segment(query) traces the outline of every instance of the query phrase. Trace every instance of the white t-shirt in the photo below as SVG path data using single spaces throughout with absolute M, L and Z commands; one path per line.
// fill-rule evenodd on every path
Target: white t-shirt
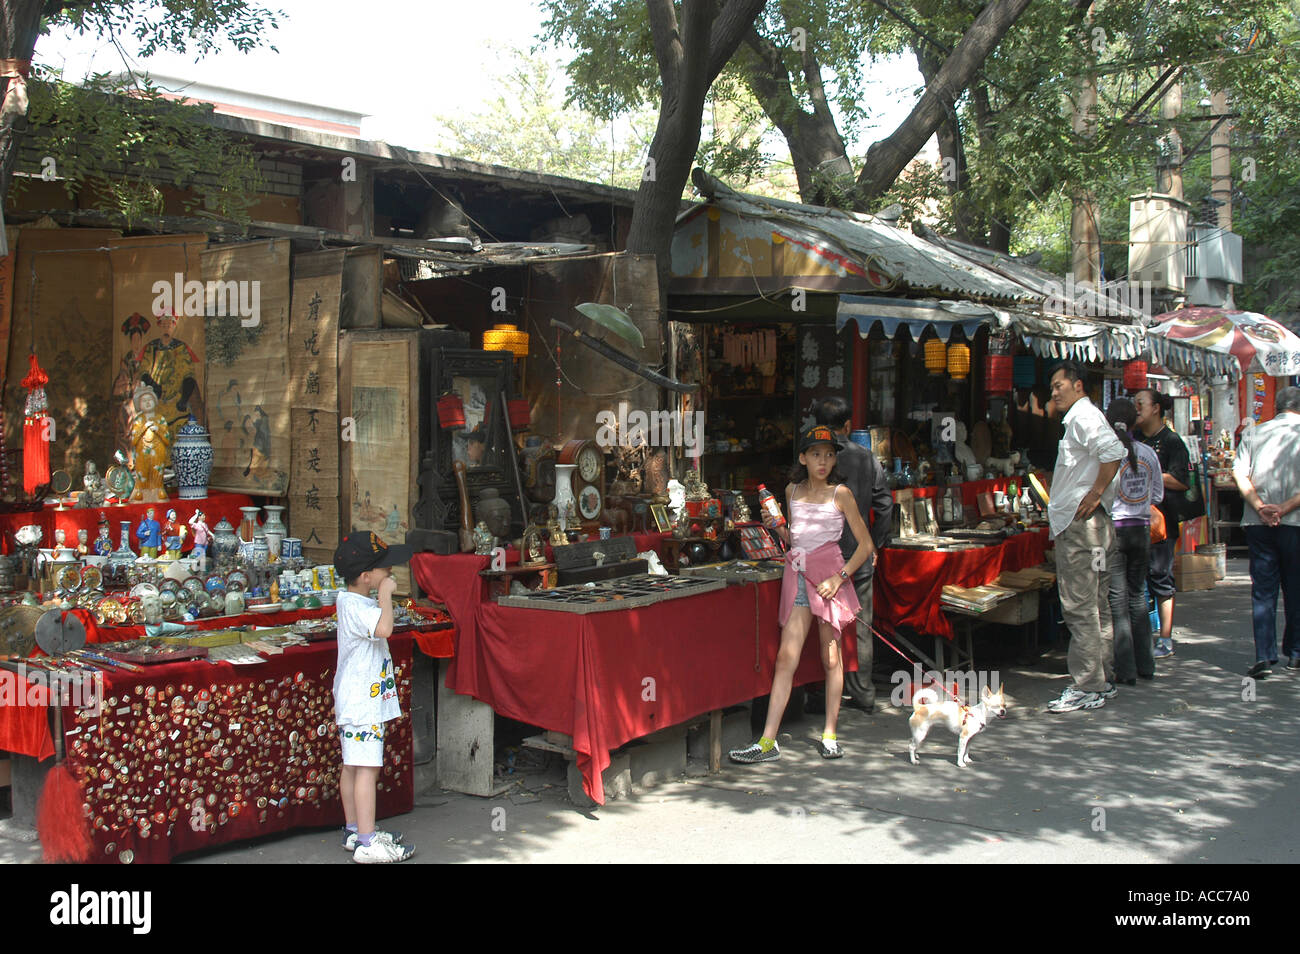
M 1158 457 L 1152 448 L 1135 440 L 1133 444 L 1138 463 L 1136 468 L 1131 467 L 1126 455 L 1113 481 L 1114 499 L 1111 514 L 1113 520 L 1138 520 L 1149 523 L 1151 506 L 1160 503 L 1164 496 L 1163 479 Z
M 1271 420 L 1247 429 L 1243 435 L 1237 450 L 1233 469 L 1234 475 L 1248 478 L 1265 504 L 1281 505 L 1300 491 L 1300 413 L 1282 412 Z M 1263 521 L 1253 506 L 1245 504 L 1241 526 L 1263 525 Z M 1281 518 L 1282 525 L 1300 526 L 1300 508 Z
M 343 590 L 339 593 L 336 604 L 338 660 L 333 688 L 336 720 L 339 724 L 376 725 L 399 718 L 401 714 L 393 664 L 387 640 L 373 636 L 382 611 L 375 599 Z

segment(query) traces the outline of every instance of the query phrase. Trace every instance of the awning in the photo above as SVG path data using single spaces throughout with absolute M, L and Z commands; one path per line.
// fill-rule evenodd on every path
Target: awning
M 913 340 L 919 340 L 926 329 L 931 329 L 945 342 L 949 341 L 955 328 L 960 328 L 968 340 L 973 338 L 980 325 L 987 324 L 996 328 L 1006 328 L 1012 319 L 1008 312 L 977 303 L 960 301 L 918 300 L 867 296 L 841 295 L 838 302 L 836 324 L 837 330 L 843 329 L 849 321 L 856 321 L 860 337 L 867 337 L 876 325 L 880 325 L 886 338 L 893 339 L 901 327 L 907 327 Z
M 1280 377 L 1300 373 L 1300 338 L 1284 326 L 1265 315 L 1251 312 L 1210 307 L 1196 307 L 1169 312 L 1155 317 L 1149 332 L 1152 353 L 1161 364 L 1173 370 L 1183 370 L 1174 366 L 1178 362 L 1201 374 L 1207 370 L 1234 378 L 1248 372 L 1258 372 Z
M 1142 357 L 1146 350 L 1146 335 L 1142 327 L 1103 324 L 1080 319 L 1057 318 L 1017 313 L 1012 317 L 1015 330 L 1024 337 L 1026 346 L 1041 357 L 1084 362 L 1127 361 Z

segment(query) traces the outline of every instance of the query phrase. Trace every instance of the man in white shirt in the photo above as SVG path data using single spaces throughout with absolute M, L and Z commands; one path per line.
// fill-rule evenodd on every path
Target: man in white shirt
M 1288 657 L 1287 670 L 1300 670 L 1300 388 L 1288 387 L 1278 391 L 1275 398 L 1276 417 L 1246 430 L 1237 449 L 1233 471 L 1239 489 L 1246 503 L 1242 523 L 1249 550 L 1256 662 L 1246 672 L 1253 677 L 1266 676 L 1278 661 L 1276 634 L 1277 597 L 1280 588 L 1285 602 L 1285 626 L 1281 652 Z
M 1066 362 L 1051 377 L 1052 406 L 1064 416 L 1065 432 L 1060 442 L 1052 480 L 1048 513 L 1051 534 L 1056 543 L 1057 579 L 1063 614 L 1071 633 L 1067 664 L 1074 683 L 1048 706 L 1051 713 L 1100 708 L 1116 691 L 1113 681 L 1114 651 L 1112 618 L 1109 603 L 1109 560 L 1116 541 L 1109 514 L 1114 495 L 1112 482 L 1126 451 L 1106 417 L 1086 396 L 1081 368 Z

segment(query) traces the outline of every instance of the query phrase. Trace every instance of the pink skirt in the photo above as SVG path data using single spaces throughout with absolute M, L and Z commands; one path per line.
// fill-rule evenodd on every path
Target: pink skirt
M 845 564 L 837 541 L 831 541 L 808 553 L 796 547 L 787 553 L 780 600 L 779 625 L 784 626 L 790 617 L 798 587 L 798 572 L 794 566 L 801 557 L 804 565 L 805 588 L 810 610 L 815 618 L 828 622 L 840 631 L 855 624 L 860 605 L 852 580 L 844 580 L 833 598 L 825 601 L 817 592 L 817 585 L 829 577 L 837 575 Z

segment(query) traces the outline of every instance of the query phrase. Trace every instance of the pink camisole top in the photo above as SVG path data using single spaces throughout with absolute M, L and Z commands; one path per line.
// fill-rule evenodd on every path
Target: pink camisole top
M 790 500 L 791 514 L 790 529 L 792 546 L 810 552 L 829 542 L 838 542 L 843 534 L 845 519 L 843 512 L 838 508 L 833 500 L 823 504 L 819 504 L 796 500 Z

